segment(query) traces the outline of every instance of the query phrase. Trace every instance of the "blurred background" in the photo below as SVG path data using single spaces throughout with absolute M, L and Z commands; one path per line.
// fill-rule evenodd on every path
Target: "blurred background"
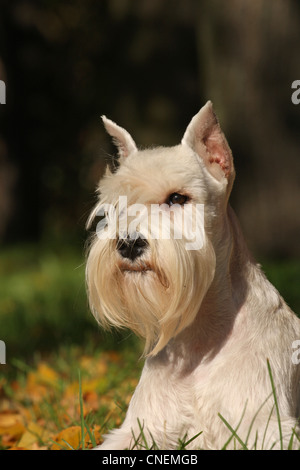
M 105 133 L 100 118 L 103 113 L 128 130 L 140 146 L 178 144 L 190 119 L 208 99 L 212 100 L 234 155 L 237 177 L 230 202 L 238 215 L 251 249 L 275 284 L 285 296 L 293 309 L 300 311 L 299 279 L 300 275 L 300 106 L 292 103 L 292 82 L 300 78 L 300 3 L 296 0 L 53 0 L 0 0 L 0 79 L 6 83 L 6 104 L 0 105 L 0 339 L 7 343 L 7 363 L 12 356 L 47 351 L 62 343 L 80 344 L 105 342 L 87 308 L 84 279 L 84 248 L 87 236 L 84 223 L 95 202 L 95 187 L 114 151 L 109 138 Z

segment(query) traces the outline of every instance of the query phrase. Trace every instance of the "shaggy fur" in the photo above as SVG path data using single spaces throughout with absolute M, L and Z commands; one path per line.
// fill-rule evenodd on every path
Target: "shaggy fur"
M 129 209 L 135 203 L 147 208 L 152 204 L 164 204 L 166 212 L 174 207 L 169 202 L 170 195 L 175 193 L 186 196 L 186 203 L 173 209 L 176 215 L 180 214 L 185 205 L 204 205 L 205 234 L 202 248 L 188 251 L 185 237 L 174 239 L 152 238 L 148 232 L 143 234 L 147 241 L 133 260 L 119 250 L 120 232 L 117 225 L 115 238 L 94 236 L 88 255 L 86 273 L 90 306 L 97 320 L 105 327 L 129 328 L 145 339 L 147 357 L 140 381 L 133 396 L 123 425 L 109 434 L 99 449 L 120 449 L 131 448 L 140 431 L 138 421 L 142 424 L 149 443 L 153 439 L 160 448 L 174 449 L 184 435 L 190 438 L 202 431 L 198 438 L 192 441 L 188 448 L 220 449 L 230 437 L 231 433 L 218 414 L 226 419 L 249 448 L 286 448 L 300 412 L 300 366 L 292 360 L 293 342 L 300 339 L 300 321 L 287 305 L 250 256 L 237 220 L 228 202 L 235 174 L 231 151 L 212 108 L 209 101 L 190 122 L 180 145 L 169 148 L 138 150 L 129 133 L 103 116 L 104 125 L 116 144 L 119 152 L 120 167 L 113 174 L 109 169 L 99 185 L 99 202 L 90 217 L 89 224 L 101 209 L 109 204 L 121 214 L 125 209 L 119 207 L 119 196 L 126 196 Z M 276 389 L 283 439 L 281 440 L 267 364 L 268 359 Z M 227 448 L 240 448 L 240 443 L 232 438 Z M 107 208 L 105 220 L 110 221 L 112 216 Z M 176 217 L 171 218 L 174 228 Z M 130 235 L 130 217 L 128 225 Z

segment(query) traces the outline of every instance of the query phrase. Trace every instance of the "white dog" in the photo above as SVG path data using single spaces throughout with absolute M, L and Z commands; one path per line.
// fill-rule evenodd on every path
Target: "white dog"
M 300 372 L 299 359 L 300 321 L 269 282 L 249 253 L 235 215 L 228 202 L 235 174 L 231 151 L 209 101 L 191 121 L 186 130 L 180 145 L 139 150 L 129 133 L 103 116 L 104 125 L 118 147 L 120 167 L 114 172 L 107 171 L 99 186 L 100 200 L 90 217 L 90 222 L 98 215 L 104 216 L 90 246 L 86 269 L 89 300 L 94 315 L 104 327 L 128 328 L 145 338 L 147 357 L 140 381 L 134 393 L 123 425 L 108 434 L 99 449 L 131 449 L 142 428 L 146 440 L 162 449 L 176 449 L 180 438 L 192 439 L 187 449 L 255 448 L 260 449 L 299 447 L 297 420 L 300 414 Z M 191 234 L 198 239 L 196 245 L 189 245 Z

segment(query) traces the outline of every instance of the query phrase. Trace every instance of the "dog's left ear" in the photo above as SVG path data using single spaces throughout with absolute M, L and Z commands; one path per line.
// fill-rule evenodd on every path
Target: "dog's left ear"
M 119 126 L 105 116 L 102 116 L 102 118 L 105 128 L 108 133 L 113 139 L 113 141 L 116 146 L 118 150 L 119 156 L 122 158 L 126 158 L 131 154 L 137 151 L 136 145 L 130 134 L 123 128 Z
M 231 150 L 222 131 L 217 118 L 214 112 L 212 103 L 209 100 L 192 119 L 186 130 L 181 143 L 187 145 L 193 149 L 204 162 L 209 171 L 217 180 L 221 180 L 225 176 L 228 180 L 232 180 L 234 176 L 234 171 L 233 160 Z

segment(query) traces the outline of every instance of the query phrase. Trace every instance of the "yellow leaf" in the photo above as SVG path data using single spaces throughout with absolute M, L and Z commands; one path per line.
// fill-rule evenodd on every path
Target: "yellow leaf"
M 37 444 L 41 441 L 42 441 L 48 440 L 49 435 L 47 435 L 48 433 L 40 426 L 36 423 L 32 422 L 30 422 L 20 440 L 18 444 L 18 447 L 28 448 L 26 449 L 32 448 L 33 444 Z
M 107 361 L 104 359 L 96 359 L 93 357 L 87 356 L 83 356 L 80 361 L 80 366 L 85 370 L 93 374 L 93 376 L 98 375 L 102 376 L 106 374 L 108 369 L 107 365 Z
M 28 395 L 34 402 L 38 402 L 42 400 L 46 396 L 49 394 L 49 386 L 51 392 L 51 389 L 57 387 L 59 377 L 57 373 L 45 363 L 40 363 L 36 371 L 30 371 L 27 376 L 26 391 Z
M 47 450 L 49 449 L 45 446 L 40 446 L 36 443 L 32 444 L 28 449 L 29 450 Z
M 1 413 L 0 414 L 0 429 L 5 429 L 15 424 L 21 420 L 22 420 L 21 416 L 17 413 L 9 412 L 5 411 Z
M 81 385 L 83 395 L 86 393 L 94 391 L 99 392 L 97 393 L 102 393 L 107 390 L 108 383 L 108 379 L 106 377 L 102 377 L 100 378 L 87 380 L 83 380 L 82 383 L 82 387 Z M 67 386 L 65 392 L 65 396 L 68 397 L 74 395 L 78 396 L 79 390 L 79 383 L 77 382 L 73 382 Z
M 10 439 L 17 439 L 21 436 L 25 429 L 22 416 L 20 414 L 11 412 L 4 412 L 0 413 L 0 435 L 6 435 L 10 437 Z
M 57 385 L 58 377 L 59 377 L 57 373 L 45 363 L 40 363 L 38 366 L 37 372 L 37 376 L 38 380 L 41 384 L 52 385 L 50 386 L 55 386 Z
M 73 382 L 66 387 L 64 395 L 68 398 L 72 396 L 74 396 L 78 397 L 79 390 L 79 386 L 78 382 Z
M 35 373 L 30 372 L 28 375 L 27 382 L 25 390 L 26 391 L 26 395 L 34 402 L 38 402 L 42 400 L 48 393 L 48 388 L 44 385 L 40 385 L 37 380 L 36 377 Z
M 52 445 L 51 450 L 63 450 L 61 449 L 67 450 L 78 449 L 81 445 L 81 426 L 72 426 L 62 431 L 57 435 L 56 435 L 54 439 L 57 443 Z M 87 434 L 85 437 L 85 443 L 89 442 L 89 437 Z

